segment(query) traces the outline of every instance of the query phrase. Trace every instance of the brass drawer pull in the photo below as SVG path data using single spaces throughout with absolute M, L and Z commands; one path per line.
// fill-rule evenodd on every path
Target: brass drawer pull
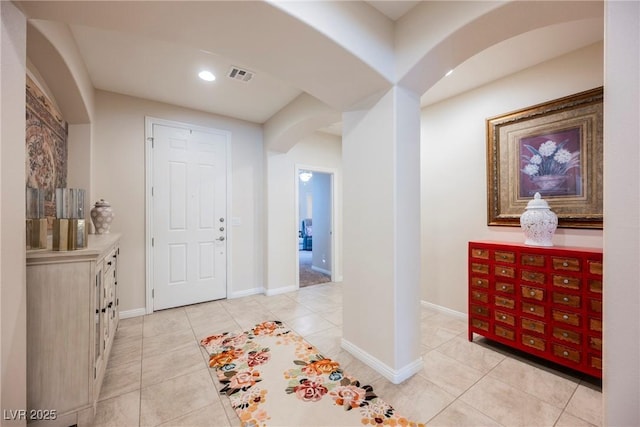
M 478 285 L 481 285 L 482 283 L 481 279 L 480 281 L 479 279 L 477 282 Z
M 569 352 L 565 350 L 564 352 L 563 350 L 563 355 L 565 356 L 569 356 Z
M 531 296 L 535 296 L 536 292 L 535 294 L 535 291 L 531 290 L 530 293 Z
M 561 317 L 565 320 L 568 320 L 569 318 L 570 317 L 566 314 L 565 314 Z
M 529 342 L 530 344 L 534 344 L 536 342 L 532 339 L 530 339 Z
M 506 320 L 506 316 L 505 315 L 501 315 L 501 320 Z
M 569 263 L 565 261 L 564 261 L 562 265 L 565 267 L 568 267 L 569 265 Z
M 506 270 L 502 269 L 504 270 L 501 270 L 502 275 L 503 274 L 506 274 Z
M 561 299 L 565 302 L 568 302 L 569 300 L 569 298 L 565 296 L 566 297 L 564 297 Z
M 532 312 L 536 311 L 535 310 L 535 308 L 534 307 L 530 307 L 529 311 L 530 310 Z
M 562 335 L 563 337 L 567 338 L 568 337 L 568 333 L 567 332 L 563 332 Z
M 564 279 L 563 282 L 564 284 L 568 284 L 569 282 L 569 280 L 568 279 Z

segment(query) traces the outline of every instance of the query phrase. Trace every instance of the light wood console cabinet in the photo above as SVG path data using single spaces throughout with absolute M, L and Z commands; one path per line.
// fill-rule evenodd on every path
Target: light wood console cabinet
M 603 257 L 601 249 L 566 247 L 540 247 L 494 242 L 469 242 L 468 251 L 469 305 L 469 341 L 473 339 L 474 333 L 598 378 L 602 378 L 602 267 Z
M 88 248 L 66 252 L 36 250 L 27 252 L 27 413 L 56 414 L 47 420 L 31 420 L 39 425 L 78 426 L 90 425 L 95 414 L 95 407 L 119 318 L 118 307 L 118 286 L 119 234 L 89 235 Z

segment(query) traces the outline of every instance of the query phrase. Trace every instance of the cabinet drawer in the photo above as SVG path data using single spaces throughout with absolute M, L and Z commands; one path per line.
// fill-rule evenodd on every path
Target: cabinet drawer
M 490 311 L 488 307 L 473 305 L 472 306 L 472 310 L 473 315 L 480 316 L 489 317 L 489 313 Z
M 559 340 L 573 343 L 579 345 L 581 342 L 581 334 L 577 332 L 562 328 L 554 327 L 553 330 L 553 336 Z
M 598 275 L 602 275 L 602 270 L 603 272 L 602 266 L 602 262 L 600 261 L 588 260 L 588 266 L 589 264 L 588 270 L 590 274 Z
M 511 264 L 515 263 L 515 254 L 514 252 L 502 251 L 495 251 L 494 256 L 495 261 L 506 263 L 511 263 Z
M 602 320 L 600 319 L 590 318 L 589 321 L 589 330 L 591 331 L 602 332 Z
M 581 351 L 568 347 L 557 344 L 553 344 L 553 352 L 556 356 L 573 361 L 580 364 L 581 358 Z
M 580 326 L 580 316 L 578 313 L 566 312 L 558 310 L 552 310 L 552 315 L 554 320 L 560 322 L 575 326 Z
M 489 251 L 488 249 L 480 248 L 471 248 L 471 257 L 474 258 L 484 259 L 488 260 L 489 258 Z
M 495 305 L 499 307 L 503 307 L 511 309 L 515 309 L 515 300 L 510 298 L 503 297 L 495 294 L 494 299 Z
M 553 303 L 572 307 L 577 308 L 581 307 L 581 300 L 580 296 L 561 293 L 557 292 L 553 292 Z
M 475 301 L 486 303 L 488 303 L 488 294 L 485 292 L 478 291 L 474 289 L 471 293 L 472 300 Z
M 514 292 L 514 285 L 510 283 L 498 282 L 496 282 L 495 286 L 495 290 L 497 291 L 504 292 L 509 294 L 513 294 Z
M 594 293 L 598 293 L 601 294 L 602 292 L 602 281 L 600 280 L 594 279 L 590 279 L 589 282 L 589 290 Z
M 523 334 L 521 338 L 521 340 L 522 344 L 536 349 L 541 351 L 545 351 L 546 347 L 546 343 L 544 339 L 525 334 Z
M 514 316 L 504 312 L 499 311 L 495 311 L 495 320 L 498 321 L 508 324 L 508 325 L 515 326 L 515 318 Z
M 532 271 L 526 270 L 522 270 L 521 273 L 521 279 L 525 281 L 531 282 L 539 284 L 545 284 L 546 282 L 545 274 L 541 272 Z
M 513 341 L 515 338 L 515 334 L 514 330 L 497 325 L 495 325 L 494 331 L 496 335 Z
M 504 266 L 496 265 L 495 268 L 495 275 L 498 276 L 502 277 L 515 278 L 515 268 L 513 267 Z
M 525 313 L 531 314 L 536 316 L 543 317 L 545 316 L 545 310 L 544 306 L 522 302 L 522 311 Z
M 484 320 L 478 319 L 473 318 L 471 321 L 473 327 L 480 329 L 481 329 L 488 332 L 489 330 L 489 322 Z
M 541 255 L 528 254 L 524 253 L 523 253 L 521 257 L 521 265 L 525 266 L 544 267 L 545 265 L 545 256 Z
M 489 283 L 488 279 L 476 277 L 472 277 L 470 281 L 470 283 L 474 286 L 482 288 L 488 289 L 489 285 Z
M 488 274 L 489 272 L 489 265 L 487 264 L 473 263 L 471 265 L 471 269 L 473 273 Z
M 591 299 L 589 301 L 589 306 L 591 311 L 597 313 L 602 313 L 602 302 L 601 300 Z
M 601 370 L 602 370 L 602 361 L 601 357 L 592 355 L 590 355 L 589 358 L 589 366 L 594 369 Z
M 531 319 L 522 316 L 521 321 L 521 325 L 522 329 L 528 330 L 542 334 L 545 334 L 546 327 L 545 323 L 540 321 Z
M 602 340 L 601 338 L 593 337 L 589 337 L 589 346 L 590 348 L 598 351 L 602 351 Z
M 564 258 L 552 257 L 552 265 L 554 270 L 573 271 L 577 272 L 581 270 L 580 260 L 576 258 Z
M 581 288 L 581 279 L 577 277 L 556 275 L 553 275 L 553 282 L 554 286 L 558 287 L 571 289 L 578 290 Z
M 545 292 L 544 289 L 526 286 L 521 286 L 521 293 L 522 297 L 532 299 L 539 301 L 543 301 L 545 296 Z

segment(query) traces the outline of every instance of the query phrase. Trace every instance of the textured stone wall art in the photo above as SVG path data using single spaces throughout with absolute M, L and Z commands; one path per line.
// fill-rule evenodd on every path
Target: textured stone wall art
M 67 178 L 67 124 L 63 119 L 61 114 L 34 81 L 27 76 L 26 93 L 26 187 L 44 189 L 45 216 L 49 218 L 55 217 L 56 213 L 55 188 L 66 188 Z

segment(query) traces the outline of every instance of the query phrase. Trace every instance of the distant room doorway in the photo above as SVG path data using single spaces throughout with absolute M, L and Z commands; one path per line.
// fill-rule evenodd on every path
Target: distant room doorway
M 332 220 L 333 202 L 332 204 L 333 174 L 307 169 L 298 169 L 298 239 L 299 287 L 303 287 L 332 281 L 332 247 L 333 243 Z

